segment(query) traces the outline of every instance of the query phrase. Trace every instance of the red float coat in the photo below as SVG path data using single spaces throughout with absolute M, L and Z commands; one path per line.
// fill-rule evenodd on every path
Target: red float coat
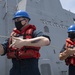
M 12 38 L 10 36 L 8 47 L 7 53 L 7 57 L 10 59 L 13 58 L 19 59 L 32 58 L 39 58 L 40 56 L 40 55 L 39 51 L 40 47 L 28 46 L 24 46 L 21 48 L 20 49 L 11 47 L 10 49 L 9 47 L 12 42 Z M 11 34 L 11 36 L 15 35 L 13 36 L 18 37 L 21 35 L 23 36 L 23 39 L 31 39 L 32 38 L 32 34 L 35 29 L 36 31 L 36 27 L 33 25 L 28 25 L 24 28 L 23 29 L 21 32 L 16 29 L 15 28 Z

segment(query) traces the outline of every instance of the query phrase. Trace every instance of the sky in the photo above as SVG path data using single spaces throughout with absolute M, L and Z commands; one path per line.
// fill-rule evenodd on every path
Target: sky
M 61 4 L 63 8 L 72 12 L 75 13 L 75 0 L 60 0 Z

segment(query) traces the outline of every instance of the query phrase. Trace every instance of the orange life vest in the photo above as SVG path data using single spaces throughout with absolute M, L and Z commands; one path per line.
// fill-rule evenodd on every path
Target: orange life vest
M 70 65 L 71 64 L 75 66 L 75 54 L 74 54 L 70 56 L 66 59 L 65 58 L 66 65 Z M 67 39 L 66 40 L 66 47 L 64 48 L 74 48 L 75 46 L 75 41 L 73 41 L 69 38 Z
M 40 55 L 39 51 L 40 47 L 29 46 L 25 46 L 19 49 L 11 47 L 10 49 L 9 46 L 12 42 L 12 37 L 11 39 L 12 36 L 19 37 L 21 34 L 23 37 L 23 39 L 29 39 L 33 38 L 32 35 L 33 31 L 37 29 L 36 28 L 34 25 L 27 25 L 21 32 L 16 29 L 15 28 L 11 34 L 11 36 L 9 40 L 8 48 L 7 52 L 7 56 L 9 59 L 14 58 L 20 59 L 31 58 L 39 58 L 40 56 Z

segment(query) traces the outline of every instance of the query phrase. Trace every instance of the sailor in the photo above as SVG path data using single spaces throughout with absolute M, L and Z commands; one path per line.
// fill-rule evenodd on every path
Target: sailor
M 4 43 L 0 44 L 0 55 L 2 56 L 6 54 L 8 59 L 12 59 L 12 67 L 10 71 L 10 74 L 8 75 L 40 75 L 39 69 L 38 66 L 38 60 L 40 56 L 40 55 L 39 51 L 42 46 L 46 46 L 50 45 L 50 43 L 51 41 L 49 36 L 42 34 L 44 33 L 36 29 L 36 26 L 32 24 L 29 24 L 29 22 L 31 19 L 29 15 L 26 11 L 22 10 L 18 10 L 14 15 L 13 20 L 15 24 L 15 28 L 13 29 L 11 35 L 10 34 L 10 38 L 7 39 Z
M 65 60 L 66 65 L 70 66 L 69 67 L 69 71 L 68 69 L 69 74 L 67 75 L 75 75 L 75 25 L 74 24 L 72 25 L 68 28 L 68 38 L 66 40 L 65 44 L 60 52 L 59 56 L 60 60 Z

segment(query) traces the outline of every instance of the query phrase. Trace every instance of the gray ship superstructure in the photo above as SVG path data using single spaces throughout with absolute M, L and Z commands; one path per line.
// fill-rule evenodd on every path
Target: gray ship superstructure
M 49 46 L 42 47 L 40 51 L 41 55 L 39 62 L 39 67 L 41 74 L 42 75 L 68 75 L 68 66 L 65 65 L 64 61 L 60 61 L 59 58 L 59 53 L 61 49 L 65 42 L 65 40 L 67 37 L 67 30 L 68 26 L 71 26 L 69 25 L 74 24 L 75 18 L 75 14 L 62 8 L 62 7 L 59 0 L 0 0 L 0 42 L 2 43 L 5 39 L 9 37 L 11 32 L 13 31 L 11 30 L 15 27 L 12 19 L 13 17 L 13 15 L 16 10 L 23 10 L 27 11 L 30 15 L 31 19 L 30 23 L 36 25 L 37 29 L 40 30 L 46 34 L 50 36 L 51 40 L 51 45 Z M 0 56 L 0 75 L 9 75 L 9 71 L 12 65 L 11 60 L 12 59 L 7 59 L 6 55 L 4 56 Z

